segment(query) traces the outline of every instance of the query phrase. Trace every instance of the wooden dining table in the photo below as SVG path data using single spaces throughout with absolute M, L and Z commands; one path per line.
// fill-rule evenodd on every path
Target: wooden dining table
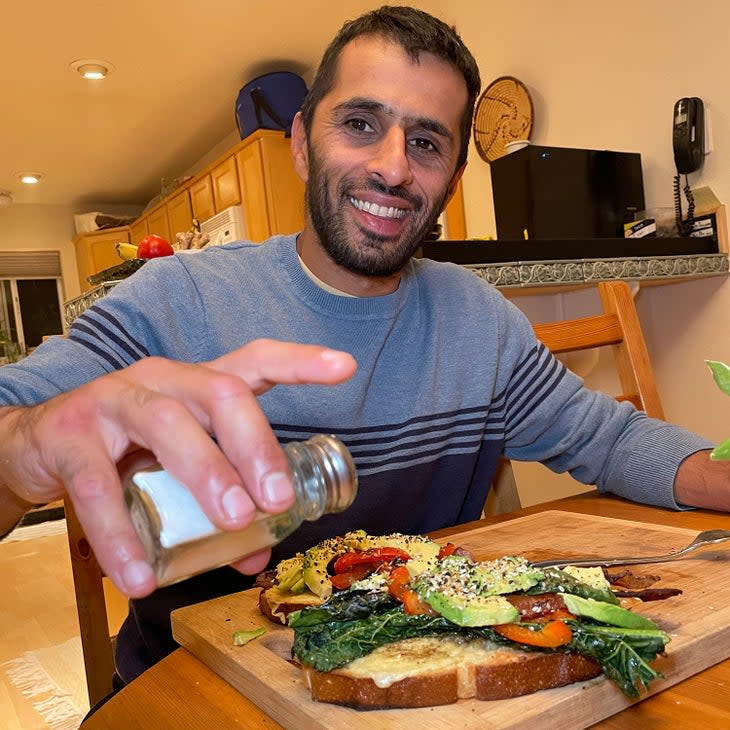
M 117 693 L 82 724 L 82 730 L 172 728 L 209 730 L 213 728 L 278 728 L 283 727 L 184 648 L 179 648 Z M 730 658 L 706 669 L 598 723 L 594 727 L 617 729 L 652 728 L 711 728 L 730 727 Z M 487 517 L 477 523 L 439 531 L 433 536 L 442 538 L 478 525 L 494 524 L 548 510 L 558 510 L 701 531 L 715 528 L 730 529 L 730 515 L 705 510 L 673 511 L 631 503 L 621 499 L 588 493 L 531 506 L 509 514 Z

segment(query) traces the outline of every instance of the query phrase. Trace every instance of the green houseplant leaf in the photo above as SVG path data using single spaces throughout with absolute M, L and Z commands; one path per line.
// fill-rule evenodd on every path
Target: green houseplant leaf
M 710 360 L 705 360 L 712 373 L 715 382 L 724 393 L 730 395 L 730 366 L 722 362 Z
M 730 366 L 722 362 L 710 360 L 705 360 L 711 371 L 713 378 L 720 389 L 726 394 L 730 395 Z M 730 438 L 719 445 L 711 452 L 710 457 L 713 460 L 730 460 Z

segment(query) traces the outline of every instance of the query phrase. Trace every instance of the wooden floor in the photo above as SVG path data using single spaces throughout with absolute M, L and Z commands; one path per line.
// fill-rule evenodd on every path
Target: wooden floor
M 25 541 L 0 543 L 0 663 L 17 657 L 30 650 L 58 645 L 79 634 L 67 537 L 65 533 Z M 29 700 L 23 697 L 17 689 L 0 677 L 0 728 L 7 730 L 26 730 L 37 727 L 38 717 L 33 710 Z M 107 596 L 112 629 L 115 633 L 126 614 L 126 600 L 110 586 Z

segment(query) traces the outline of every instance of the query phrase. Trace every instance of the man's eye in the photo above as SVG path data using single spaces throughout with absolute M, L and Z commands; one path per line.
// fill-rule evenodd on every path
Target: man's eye
M 364 120 L 360 118 L 354 118 L 346 121 L 345 124 L 352 129 L 356 131 L 363 132 L 368 132 L 373 131 L 373 128 Z
M 437 148 L 431 140 L 424 138 L 416 138 L 409 140 L 409 144 L 414 147 L 420 150 L 429 152 L 438 151 Z

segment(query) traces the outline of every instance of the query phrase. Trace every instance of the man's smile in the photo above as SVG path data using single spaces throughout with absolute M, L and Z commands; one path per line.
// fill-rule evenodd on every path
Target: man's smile
M 354 207 L 361 211 L 378 217 L 387 218 L 393 218 L 398 219 L 403 217 L 407 211 L 401 208 L 384 206 L 369 202 L 360 200 L 350 195 L 349 200 Z

